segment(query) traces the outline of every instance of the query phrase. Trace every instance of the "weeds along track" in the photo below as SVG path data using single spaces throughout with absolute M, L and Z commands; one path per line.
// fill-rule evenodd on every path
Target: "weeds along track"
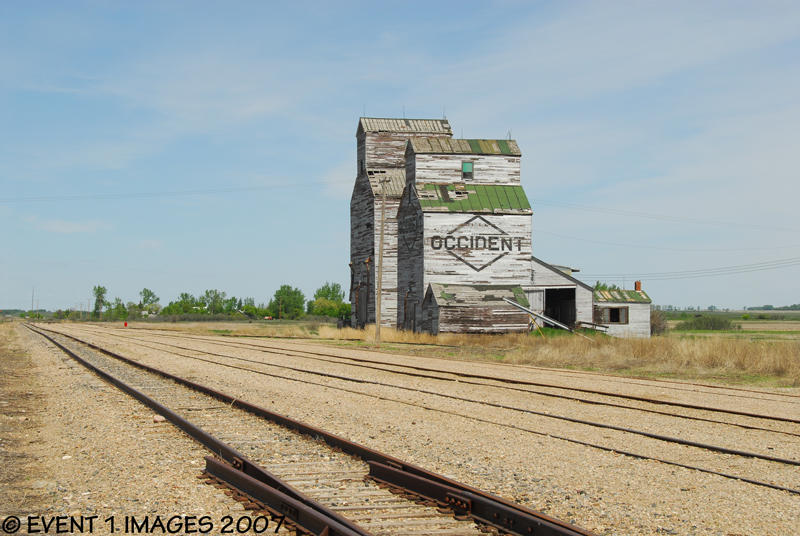
M 800 478 L 797 468 L 800 464 L 800 442 L 796 441 L 797 430 L 775 431 L 753 425 L 748 429 L 737 423 L 694 421 L 683 416 L 641 414 L 638 408 L 600 407 L 567 400 L 560 403 L 589 408 L 602 419 L 578 418 L 565 414 L 538 410 L 541 400 L 533 400 L 536 396 L 521 397 L 514 392 L 514 405 L 464 395 L 479 386 L 447 380 L 457 391 L 436 390 L 414 386 L 408 382 L 441 382 L 440 378 L 420 378 L 418 373 L 397 375 L 397 371 L 386 371 L 388 382 L 341 374 L 341 363 L 338 372 L 332 372 L 332 364 L 324 364 L 328 369 L 305 369 L 297 366 L 300 352 L 259 348 L 258 352 L 266 352 L 273 361 L 289 357 L 289 365 L 168 343 L 144 340 L 90 330 L 95 344 L 128 345 L 153 350 L 161 354 L 236 370 L 249 375 L 260 375 L 389 401 L 452 415 L 482 426 L 489 425 L 517 430 L 642 459 L 646 459 L 799 494 Z M 630 420 L 632 414 L 640 414 L 636 429 L 614 423 Z M 498 390 L 496 385 L 481 385 L 479 389 Z M 768 416 L 745 418 L 770 422 Z M 793 426 L 781 420 L 780 426 Z M 509 392 L 503 394 L 508 401 Z
M 286 515 L 288 526 L 299 533 L 332 536 L 406 535 L 477 536 L 485 533 L 592 536 L 589 532 L 487 494 L 314 428 L 256 407 L 229 396 L 82 342 L 73 337 L 40 328 L 30 328 L 57 347 L 115 385 L 164 415 L 230 465 L 217 459 L 207 458 L 207 476 L 214 483 L 226 482 L 235 489 L 234 494 L 255 509 L 264 509 L 259 497 L 251 493 L 265 482 L 287 496 L 273 512 Z M 191 414 L 191 422 L 180 415 Z
M 719 424 L 724 424 L 745 429 L 758 430 L 800 437 L 800 424 L 800 420 L 709 406 L 690 404 L 598 390 L 517 379 L 495 377 L 429 367 L 425 367 L 311 351 L 291 349 L 265 344 L 255 344 L 195 337 L 183 337 L 171 334 L 165 335 L 158 333 L 155 337 L 201 341 L 218 346 L 251 350 L 266 354 L 298 357 L 307 360 L 385 372 L 408 377 L 429 379 L 441 382 L 457 382 L 464 385 L 472 385 L 571 401 L 585 404 L 611 407 L 684 419 Z M 114 333 L 113 337 L 135 341 L 139 343 L 150 342 L 177 349 L 193 351 L 203 351 L 187 346 L 162 342 L 145 338 Z M 260 361 L 217 353 L 213 355 L 254 363 L 265 364 Z M 683 412 L 665 411 L 662 406 L 674 407 Z M 732 415 L 734 419 L 722 420 L 719 415 Z M 90 330 L 99 335 L 111 335 L 104 331 Z M 622 404 L 614 399 L 622 399 L 629 404 Z M 571 394 L 577 391 L 581 396 Z M 755 397 L 758 400 L 772 400 Z

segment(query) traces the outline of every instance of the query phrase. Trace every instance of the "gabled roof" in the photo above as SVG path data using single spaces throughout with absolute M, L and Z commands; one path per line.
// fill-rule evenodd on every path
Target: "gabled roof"
M 651 300 L 647 294 L 643 291 L 616 289 L 611 290 L 594 290 L 594 301 L 597 303 L 651 303 Z
M 458 139 L 434 137 L 417 137 L 409 139 L 408 148 L 415 153 L 442 154 L 468 154 L 521 156 L 521 152 L 515 140 Z
M 550 270 L 565 278 L 570 281 L 575 283 L 578 285 L 583 287 L 588 290 L 593 290 L 593 287 L 592 287 L 561 270 L 550 264 L 534 256 L 531 256 L 532 260 Z
M 489 185 L 460 182 L 454 183 L 425 183 L 417 182 L 415 186 L 422 211 L 437 212 L 456 212 L 522 214 L 532 214 L 531 206 L 522 187 L 518 185 Z
M 404 168 L 382 168 L 378 169 L 367 169 L 367 175 L 373 193 L 376 197 L 382 195 L 382 186 L 385 190 L 387 197 L 398 197 L 402 196 L 405 186 L 405 172 Z
M 394 118 L 383 118 L 361 117 L 359 121 L 359 127 L 357 132 L 382 132 L 410 133 L 419 134 L 444 134 L 452 137 L 452 131 L 447 119 L 416 119 Z
M 433 298 L 439 306 L 455 307 L 496 306 L 513 307 L 506 303 L 502 298 L 508 298 L 526 307 L 530 306 L 525 293 L 519 285 L 461 285 L 437 283 L 431 282 L 429 288 Z

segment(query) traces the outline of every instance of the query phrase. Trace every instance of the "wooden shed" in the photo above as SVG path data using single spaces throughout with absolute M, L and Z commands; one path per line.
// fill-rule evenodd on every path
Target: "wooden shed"
M 528 330 L 529 319 L 527 314 L 505 302 L 502 298 L 508 298 L 525 306 L 529 306 L 521 286 L 507 285 L 452 285 L 432 282 L 428 287 L 423 302 L 423 314 L 422 323 L 419 330 L 433 334 L 444 332 L 467 333 L 498 333 Z M 416 330 L 417 326 L 411 325 L 409 329 Z
M 651 300 L 647 294 L 640 288 L 636 290 L 624 290 L 620 289 L 594 290 L 594 323 L 608 326 L 607 334 L 618 337 L 629 337 L 650 338 L 650 322 Z
M 524 287 L 532 310 L 570 326 L 579 326 L 581 322 L 591 323 L 593 318 L 593 288 L 572 276 L 573 270 L 566 267 L 549 264 L 542 260 L 532 256 L 531 261 L 532 275 L 530 284 Z
M 406 146 L 406 184 L 398 213 L 398 275 L 397 324 L 405 329 L 421 330 L 424 318 L 430 317 L 423 302 L 429 285 L 433 283 L 479 287 L 488 291 L 492 285 L 517 286 L 529 284 L 531 277 L 531 206 L 521 186 L 519 173 L 520 151 L 514 140 L 467 140 L 432 138 L 411 138 Z M 488 322 L 490 317 L 482 314 L 483 319 Z
M 385 190 L 386 200 L 384 231 L 384 249 L 381 306 L 381 325 L 394 327 L 397 316 L 397 212 L 401 195 L 405 186 L 405 146 L 409 138 L 420 136 L 428 138 L 451 137 L 452 132 L 447 119 L 398 119 L 361 117 L 357 130 L 357 175 L 351 199 L 350 213 L 351 225 L 350 255 L 351 277 L 350 293 L 352 326 L 360 327 L 376 321 L 376 302 L 378 246 L 380 242 L 380 226 L 382 194 Z

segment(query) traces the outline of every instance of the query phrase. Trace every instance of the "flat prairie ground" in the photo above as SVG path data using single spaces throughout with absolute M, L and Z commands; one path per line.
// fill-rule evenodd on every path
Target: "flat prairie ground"
M 53 323 L 40 325 L 183 377 L 192 377 L 209 386 L 578 525 L 602 536 L 672 534 L 728 536 L 769 534 L 796 535 L 800 521 L 800 476 L 795 465 L 772 457 L 800 460 L 800 430 L 797 423 L 800 388 L 777 386 L 791 383 L 791 364 L 799 354 L 775 349 L 792 343 L 662 337 L 646 341 L 592 340 L 562 335 L 434 338 L 385 330 L 386 342 L 376 349 L 369 332 L 308 325 L 128 323 Z M 203 449 L 165 423 L 155 422 L 152 412 L 82 368 L 37 335 L 16 323 L 0 323 L 0 480 L 0 517 L 31 513 L 88 515 L 177 514 L 239 515 L 242 506 L 194 478 L 201 471 Z M 658 367 L 686 377 L 699 371 L 712 381 L 694 382 L 630 378 L 636 368 L 656 375 Z M 722 386 L 751 371 L 770 370 L 772 386 Z M 754 453 L 761 458 L 725 453 L 657 438 L 654 434 Z M 605 360 L 606 368 L 620 367 L 628 376 L 563 369 L 590 368 Z M 283 330 L 282 338 L 231 338 L 235 335 L 262 335 Z M 200 400 L 180 409 L 191 416 L 203 406 Z M 505 385 L 503 377 L 528 384 Z M 775 490 L 753 481 L 786 487 Z
M 412 333 L 383 328 L 380 348 L 375 345 L 374 328 L 359 330 L 349 328 L 339 329 L 331 323 L 255 321 L 251 322 L 179 322 L 175 323 L 129 322 L 129 329 L 157 329 L 197 335 L 216 335 L 232 337 L 269 337 L 312 340 L 326 345 L 369 349 L 374 351 L 469 361 L 484 361 L 592 371 L 639 377 L 668 378 L 781 387 L 800 386 L 800 322 L 755 321 L 745 322 L 747 329 L 718 332 L 680 331 L 670 330 L 666 335 L 643 339 L 618 339 L 600 335 L 588 339 L 571 335 L 562 331 L 546 330 L 544 334 L 469 335 L 443 334 L 436 336 Z M 770 331 L 765 328 L 785 328 Z

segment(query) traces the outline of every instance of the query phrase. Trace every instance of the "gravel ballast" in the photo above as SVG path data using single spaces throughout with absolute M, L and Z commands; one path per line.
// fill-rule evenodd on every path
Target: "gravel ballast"
M 91 328 L 96 334 L 90 335 L 86 329 L 59 325 L 57 329 L 94 342 L 167 371 L 187 377 L 412 462 L 602 534 L 796 534 L 800 521 L 800 500 L 798 496 L 651 461 L 635 459 L 460 416 L 429 410 L 384 398 L 403 401 L 578 438 L 620 447 L 616 431 L 581 430 L 575 424 L 457 401 L 373 385 L 347 386 L 352 392 L 342 391 L 342 380 L 314 378 L 325 387 L 285 381 L 176 356 L 165 351 L 144 348 L 131 341 L 113 337 L 115 329 Z M 716 440 L 710 442 L 787 457 L 800 451 L 797 438 L 718 425 L 687 424 L 678 429 L 674 419 L 517 393 L 501 393 L 494 389 L 409 378 L 350 366 L 263 354 L 254 349 L 223 348 L 208 342 L 187 339 L 179 342 L 183 346 L 345 375 L 440 391 L 451 394 L 588 419 L 604 419 L 636 428 L 658 430 L 663 434 Z M 440 368 L 597 387 L 720 407 L 737 401 L 737 409 L 770 414 L 797 415 L 796 404 L 746 398 L 737 399 L 709 389 L 670 390 L 666 386 L 639 380 L 614 383 L 612 378 L 562 374 L 530 368 L 393 356 L 307 344 L 280 342 L 283 347 L 417 364 Z M 781 468 L 732 456 L 715 455 L 714 460 L 729 472 L 756 471 L 762 479 L 772 478 L 797 485 L 797 467 Z M 708 462 L 708 455 L 690 447 L 670 448 L 659 453 L 666 457 L 684 457 L 698 466 Z M 629 450 L 659 447 L 626 437 L 624 446 Z M 35 347 L 35 336 L 19 333 L 28 346 Z M 309 374 L 283 372 L 286 376 L 309 379 Z M 139 338 L 146 333 L 132 332 Z

